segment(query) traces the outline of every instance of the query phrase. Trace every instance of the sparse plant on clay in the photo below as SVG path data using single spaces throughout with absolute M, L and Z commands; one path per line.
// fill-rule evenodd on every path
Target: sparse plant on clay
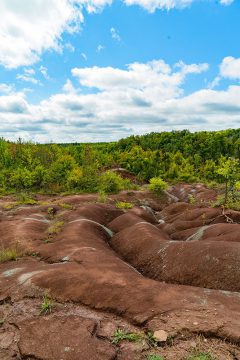
M 121 201 L 119 201 L 115 203 L 116 208 L 121 209 L 132 209 L 134 205 L 132 203 Z
M 189 357 L 189 358 L 186 359 L 188 360 L 218 360 L 210 354 L 208 353 L 199 353 L 198 355 L 194 355 Z
M 106 195 L 105 191 L 101 190 L 99 190 L 98 195 L 98 202 L 102 203 L 106 203 L 107 199 L 107 195 Z
M 16 261 L 18 257 L 20 257 L 22 255 L 20 251 L 17 250 L 17 248 L 1 248 L 0 251 L 0 263 L 1 263 L 13 260 Z
M 154 354 L 150 354 L 149 356 L 148 354 L 147 360 L 166 360 L 164 358 Z
M 52 298 L 51 300 L 47 294 L 45 296 L 44 294 L 43 300 L 41 306 L 41 314 L 46 314 L 51 313 L 52 310 L 54 306 L 54 301 L 53 303 Z
M 156 338 L 155 338 L 153 333 L 150 331 L 148 332 L 147 333 L 147 341 L 149 345 L 149 346 L 153 347 L 157 347 L 158 342 Z
M 112 343 L 114 344 L 118 344 L 120 342 L 124 340 L 126 340 L 130 342 L 137 342 L 143 339 L 144 338 L 143 334 L 139 333 L 131 332 L 129 332 L 119 329 L 114 332 L 113 337 Z
M 48 229 L 48 233 L 51 237 L 51 235 L 55 235 L 59 233 L 61 230 L 64 224 L 64 221 L 57 221 L 53 223 Z

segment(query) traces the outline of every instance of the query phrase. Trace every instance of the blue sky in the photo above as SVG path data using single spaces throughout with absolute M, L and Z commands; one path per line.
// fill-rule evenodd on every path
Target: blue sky
M 2 0 L 0 4 L 0 135 L 11 140 L 19 138 L 41 142 L 103 141 L 114 140 L 133 134 L 139 134 L 155 131 L 188 129 L 192 131 L 203 130 L 215 130 L 240 127 L 240 47 L 239 43 L 240 27 L 240 1 L 224 0 L 220 1 L 172 0 L 31 0 L 31 6 L 28 0 Z

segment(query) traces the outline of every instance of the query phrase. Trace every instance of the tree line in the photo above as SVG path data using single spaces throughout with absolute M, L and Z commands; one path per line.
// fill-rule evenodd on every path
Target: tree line
M 231 129 L 213 132 L 205 131 L 192 133 L 187 130 L 146 134 L 141 136 L 131 136 L 116 142 L 107 143 L 79 144 L 37 144 L 29 142 L 23 142 L 20 138 L 16 143 L 0 139 L 0 188 L 2 193 L 14 191 L 26 190 L 52 192 L 74 191 L 85 192 L 94 192 L 99 191 L 116 192 L 122 189 L 134 187 L 129 180 L 123 179 L 111 169 L 119 167 L 123 168 L 134 174 L 140 182 L 149 182 L 151 178 L 159 177 L 168 182 L 224 182 L 229 174 L 234 166 L 234 179 L 240 180 L 239 160 L 240 156 L 240 129 Z M 226 164 L 228 160 L 228 170 L 221 170 Z

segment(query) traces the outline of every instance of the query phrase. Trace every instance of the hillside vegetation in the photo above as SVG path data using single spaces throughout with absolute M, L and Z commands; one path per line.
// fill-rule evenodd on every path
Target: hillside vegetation
M 191 133 L 187 130 L 147 134 L 142 136 L 131 136 L 117 142 L 89 144 L 36 144 L 19 140 L 15 143 L 6 141 L 2 138 L 0 142 L 0 185 L 1 193 L 29 190 L 33 191 L 58 192 L 68 191 L 91 192 L 101 191 L 112 193 L 125 189 L 133 187 L 129 180 L 124 180 L 116 173 L 108 170 L 119 167 L 123 168 L 135 175 L 140 182 L 148 182 L 151 178 L 160 177 L 165 181 L 176 182 L 195 182 L 199 181 L 207 183 L 215 182 L 222 183 L 229 181 L 228 187 L 232 187 L 231 178 L 236 182 L 240 177 L 239 163 L 240 153 L 240 129 L 230 130 L 214 132 L 203 132 Z

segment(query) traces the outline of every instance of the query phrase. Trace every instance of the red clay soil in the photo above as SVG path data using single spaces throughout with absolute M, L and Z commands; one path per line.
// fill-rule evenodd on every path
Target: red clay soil
M 240 339 L 240 315 L 239 273 L 240 245 L 234 233 L 233 224 L 217 224 L 207 228 L 201 241 L 172 241 L 165 229 L 157 229 L 155 216 L 174 226 L 173 217 L 190 208 L 189 204 L 167 207 L 164 214 L 151 213 L 150 209 L 137 207 L 124 213 L 112 205 L 88 203 L 84 196 L 68 197 L 69 205 L 75 204 L 72 209 L 59 206 L 59 202 L 66 203 L 64 198 L 48 198 L 49 204 L 44 207 L 36 205 L 7 211 L 3 209 L 0 220 L 0 238 L 1 250 L 19 246 L 22 253 L 28 253 L 16 261 L 10 261 L 0 264 L 0 360 L 16 359 L 59 360 L 111 359 L 120 360 L 146 359 L 153 353 L 167 360 L 185 360 L 193 354 L 193 345 L 199 334 L 212 344 L 211 353 L 219 360 L 238 359 Z M 117 344 L 112 343 L 114 334 L 118 328 L 140 333 L 142 339 L 136 343 L 121 341 Z M 151 348 L 147 332 L 163 329 L 172 340 L 158 343 L 157 348 Z M 42 298 L 45 293 L 55 304 L 50 314 L 40 313 Z M 224 225 L 223 233 L 236 241 L 213 241 L 205 239 L 208 230 L 210 237 L 221 237 L 219 225 Z M 210 214 L 207 218 L 212 219 L 216 214 L 205 208 L 204 213 Z M 207 343 L 202 340 L 201 349 L 207 352 Z M 56 205 L 56 211 L 52 214 L 49 208 Z M 199 215 L 185 221 L 195 222 Z M 221 347 L 224 357 L 218 352 Z M 106 224 L 114 230 L 115 236 Z M 156 208 L 164 206 L 159 203 Z

